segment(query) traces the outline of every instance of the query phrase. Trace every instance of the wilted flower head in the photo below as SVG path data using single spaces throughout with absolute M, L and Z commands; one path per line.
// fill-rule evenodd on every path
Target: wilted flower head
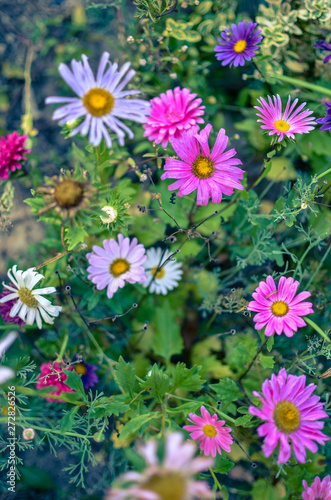
M 39 289 L 34 289 L 35 285 L 45 276 L 35 271 L 35 268 L 29 268 L 27 271 L 17 270 L 17 265 L 14 265 L 12 269 L 9 269 L 7 274 L 13 285 L 2 285 L 13 293 L 3 296 L 0 300 L 0 304 L 10 301 L 15 301 L 9 313 L 9 317 L 13 318 L 17 316 L 27 324 L 31 325 L 36 321 L 38 328 L 42 329 L 42 322 L 41 317 L 47 324 L 53 324 L 54 318 L 58 316 L 63 307 L 59 306 L 53 306 L 50 301 L 42 296 L 56 292 L 55 287 L 47 287 Z
M 19 136 L 15 130 L 12 134 L 5 136 L 0 137 L 0 181 L 9 178 L 9 173 L 22 168 L 21 160 L 26 160 L 25 154 L 29 153 L 32 151 L 26 148 L 26 141 L 29 137 L 26 135 Z
M 220 34 L 222 38 L 217 41 L 221 43 L 215 46 L 216 58 L 222 61 L 222 66 L 229 64 L 236 67 L 239 65 L 244 67 L 245 61 L 249 61 L 254 57 L 256 52 L 259 48 L 258 44 L 260 43 L 263 38 L 261 30 L 256 30 L 257 24 L 258 23 L 248 22 L 246 27 L 246 20 L 238 23 L 238 26 L 231 24 L 232 32 L 228 28 Z
M 303 480 L 304 491 L 302 494 L 302 500 L 331 500 L 331 479 L 329 474 L 321 481 L 317 475 L 309 488 L 307 482 Z
M 322 50 L 330 52 L 325 58 L 323 62 L 324 62 L 325 65 L 331 58 L 331 43 L 329 43 L 322 39 L 318 40 L 314 45 L 314 46 Z
M 72 370 L 74 367 L 68 367 L 62 363 L 54 362 L 50 361 L 50 362 L 41 364 L 41 371 L 39 376 L 37 380 L 37 389 L 43 389 L 52 386 L 57 388 L 54 390 L 50 391 L 50 394 L 55 395 L 59 395 L 64 392 L 74 392 L 74 390 L 64 383 L 67 379 L 67 374 L 64 373 L 63 369 Z M 64 400 L 59 399 L 55 399 L 47 397 L 46 399 L 51 402 L 54 401 L 60 402 Z
M 218 134 L 214 145 L 211 152 L 208 142 L 212 126 L 208 124 L 204 129 L 199 132 L 198 126 L 195 126 L 185 133 L 181 139 L 172 139 L 170 143 L 182 161 L 167 157 L 164 169 L 167 171 L 161 176 L 162 181 L 167 178 L 178 179 L 172 184 L 168 186 L 169 191 L 179 189 L 176 196 L 180 197 L 187 195 L 197 190 L 197 205 L 207 206 L 210 196 L 213 203 L 220 203 L 222 199 L 222 195 L 232 195 L 235 189 L 244 190 L 243 186 L 238 179 L 243 179 L 244 171 L 234 165 L 240 165 L 243 163 L 237 158 L 233 158 L 236 154 L 235 149 L 225 151 L 228 144 L 228 138 L 225 134 L 225 130 L 221 129 Z
M 44 208 L 40 209 L 38 213 L 40 215 L 52 211 L 59 214 L 65 219 L 70 219 L 71 221 L 81 212 L 88 209 L 92 198 L 96 192 L 96 190 L 90 183 L 78 180 L 68 174 L 60 174 L 62 175 L 52 177 L 46 181 L 45 185 L 37 188 L 37 193 L 44 194 L 43 200 L 44 204 Z
M 11 345 L 16 339 L 18 335 L 16 331 L 12 331 L 3 338 L 0 342 L 0 360 L 3 355 Z M 0 385 L 4 383 L 15 375 L 14 371 L 10 368 L 5 366 L 0 366 Z
M 109 52 L 104 52 L 101 57 L 96 78 L 93 74 L 86 55 L 82 55 L 82 61 L 71 60 L 71 70 L 63 62 L 59 66 L 59 73 L 66 82 L 79 97 L 75 98 L 70 97 L 48 97 L 45 103 L 66 103 L 66 105 L 59 108 L 53 113 L 53 120 L 59 120 L 61 125 L 79 119 L 85 118 L 69 135 L 73 136 L 79 133 L 85 137 L 89 131 L 89 142 L 97 147 L 104 137 L 107 147 L 111 147 L 112 143 L 107 127 L 111 129 L 118 137 L 120 145 L 124 145 L 125 132 L 131 138 L 135 137 L 133 133 L 120 119 L 127 119 L 142 123 L 146 121 L 145 117 L 150 105 L 145 100 L 126 98 L 140 92 L 136 90 L 122 90 L 135 74 L 134 69 L 129 71 L 130 63 L 126 62 L 118 72 L 118 63 L 109 62 Z
M 157 144 L 162 143 L 162 147 L 166 147 L 169 140 L 173 138 L 178 139 L 182 137 L 183 133 L 194 125 L 205 122 L 201 117 L 204 113 L 205 106 L 201 106 L 202 99 L 196 99 L 197 94 L 191 94 L 189 89 L 177 87 L 173 90 L 167 90 L 166 93 L 162 93 L 159 97 L 156 97 L 151 100 L 151 111 L 143 127 L 145 129 L 144 136 Z
M 192 442 L 183 442 L 183 436 L 179 433 L 172 433 L 167 436 L 165 446 L 164 458 L 160 460 L 158 452 L 158 445 L 156 440 L 149 440 L 145 445 L 140 448 L 139 452 L 146 461 L 146 467 L 144 471 L 140 473 L 134 472 L 128 472 L 120 476 L 115 487 L 109 491 L 105 500 L 119 500 L 130 499 L 151 500 L 187 500 L 207 498 L 214 498 L 214 494 L 205 481 L 195 481 L 193 476 L 197 473 L 213 465 L 213 459 L 203 458 L 194 458 L 196 448 Z
M 313 130 L 316 123 L 315 118 L 310 116 L 314 112 L 307 109 L 301 112 L 301 111 L 307 103 L 303 103 L 296 108 L 299 99 L 295 99 L 291 105 L 291 98 L 289 95 L 287 104 L 284 113 L 282 110 L 282 104 L 280 96 L 277 93 L 277 96 L 268 97 L 268 102 L 262 97 L 258 99 L 260 106 L 254 106 L 258 111 L 257 115 L 259 118 L 257 121 L 262 123 L 261 128 L 269 131 L 269 135 L 277 134 L 279 142 L 283 140 L 284 136 L 295 140 L 295 134 L 299 134 L 308 133 Z
M 331 439 L 320 431 L 324 426 L 323 418 L 328 418 L 327 414 L 323 409 L 323 403 L 319 403 L 319 398 L 312 395 L 317 386 L 312 384 L 305 387 L 306 375 L 297 376 L 290 374 L 290 376 L 284 368 L 279 371 L 278 375 L 272 374 L 270 379 L 265 380 L 262 386 L 263 397 L 257 391 L 253 391 L 253 395 L 259 398 L 262 402 L 261 410 L 253 406 L 249 406 L 249 413 L 258 417 L 266 422 L 258 428 L 257 432 L 261 437 L 265 437 L 263 450 L 266 457 L 270 456 L 279 442 L 280 443 L 278 459 L 279 464 L 287 462 L 291 456 L 291 443 L 296 457 L 299 463 L 304 463 L 306 459 L 306 447 L 313 453 L 317 453 L 318 447 L 315 441 L 322 445 Z

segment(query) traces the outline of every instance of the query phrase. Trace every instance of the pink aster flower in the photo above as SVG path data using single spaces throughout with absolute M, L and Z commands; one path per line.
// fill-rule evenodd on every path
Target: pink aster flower
M 123 234 L 118 234 L 118 243 L 113 239 L 103 241 L 103 248 L 98 246 L 93 246 L 94 253 L 88 253 L 86 256 L 90 264 L 87 270 L 90 274 L 87 276 L 96 286 L 99 291 L 107 287 L 107 295 L 110 299 L 118 289 L 124 287 L 126 281 L 130 283 L 143 283 L 146 279 L 145 271 L 142 265 L 146 261 L 145 247 L 141 244 L 137 244 L 137 238 L 133 238 L 131 242 L 129 238 L 124 238 Z
M 324 445 L 330 438 L 321 432 L 324 426 L 320 419 L 328 418 L 327 413 L 323 411 L 323 403 L 319 403 L 319 397 L 311 396 L 317 386 L 312 384 L 305 387 L 306 375 L 297 376 L 288 374 L 284 368 L 279 371 L 278 375 L 272 374 L 270 379 L 265 380 L 262 386 L 263 397 L 257 391 L 253 391 L 253 395 L 260 398 L 262 402 L 262 410 L 253 406 L 249 407 L 249 413 L 267 421 L 257 429 L 259 437 L 266 436 L 262 448 L 266 457 L 270 456 L 280 441 L 278 460 L 279 464 L 287 462 L 291 456 L 291 442 L 295 456 L 300 463 L 304 463 L 306 458 L 306 448 L 315 454 L 318 450 L 317 443 Z
M 315 477 L 315 478 L 311 486 L 309 488 L 307 482 L 303 479 L 303 485 L 305 490 L 302 494 L 303 500 L 331 500 L 331 479 L 329 474 L 321 481 L 319 477 Z
M 216 413 L 212 417 L 203 405 L 200 407 L 202 418 L 190 412 L 188 420 L 194 425 L 187 425 L 182 427 L 190 433 L 190 437 L 194 440 L 200 441 L 200 448 L 206 456 L 211 455 L 216 458 L 216 453 L 221 454 L 221 449 L 222 449 L 230 453 L 231 449 L 230 445 L 234 442 L 231 436 L 231 428 L 227 427 L 224 427 L 225 421 L 219 420 Z
M 132 471 L 126 473 L 119 477 L 117 485 L 108 492 L 105 500 L 122 500 L 126 499 L 153 500 L 187 500 L 207 498 L 214 498 L 214 494 L 205 481 L 194 481 L 194 475 L 212 466 L 214 461 L 208 458 L 202 457 L 194 458 L 196 449 L 192 442 L 183 442 L 183 436 L 179 433 L 172 433 L 167 436 L 163 457 L 160 461 L 158 450 L 158 444 L 156 440 L 150 440 L 139 449 L 139 454 L 146 460 L 146 468 L 140 473 Z
M 278 134 L 278 142 L 282 141 L 284 136 L 295 139 L 295 134 L 299 134 L 308 133 L 316 127 L 311 125 L 316 125 L 315 118 L 310 116 L 314 112 L 307 109 L 301 112 L 306 103 L 301 104 L 296 110 L 295 108 L 299 99 L 295 99 L 291 106 L 291 98 L 289 95 L 286 107 L 284 113 L 282 110 L 282 104 L 280 96 L 277 93 L 277 96 L 272 96 L 273 100 L 268 95 L 268 103 L 261 97 L 258 101 L 261 106 L 253 106 L 260 112 L 256 114 L 260 119 L 256 120 L 262 123 L 261 128 L 269 131 L 269 135 Z
M 43 389 L 46 387 L 52 386 L 58 388 L 55 390 L 50 392 L 50 394 L 59 395 L 64 392 L 74 392 L 65 382 L 67 379 L 67 375 L 63 371 L 64 367 L 65 368 L 72 371 L 73 367 L 68 368 L 56 362 L 50 362 L 41 364 L 41 372 L 37 380 L 37 389 Z M 50 402 L 55 401 L 60 402 L 64 400 L 59 399 L 45 398 Z
M 298 281 L 294 281 L 292 277 L 286 278 L 282 276 L 279 281 L 277 288 L 272 277 L 268 276 L 266 282 L 261 282 L 252 295 L 255 300 L 250 302 L 246 310 L 258 312 L 253 319 L 255 323 L 255 329 L 260 330 L 265 327 L 265 334 L 268 338 L 276 332 L 279 336 L 282 332 L 288 337 L 292 337 L 299 327 L 307 326 L 301 316 L 314 313 L 311 302 L 302 302 L 307 298 L 311 296 L 310 292 L 306 291 L 299 293 L 296 297 L 295 295 L 300 284 Z
M 162 180 L 169 178 L 179 180 L 168 186 L 169 191 L 179 189 L 176 196 L 180 197 L 187 195 L 197 190 L 197 205 L 207 206 L 210 196 L 213 203 L 220 203 L 222 199 L 222 195 L 232 195 L 235 189 L 243 190 L 244 189 L 239 180 L 243 178 L 244 171 L 234 166 L 243 164 L 239 159 L 233 158 L 236 154 L 235 148 L 225 152 L 228 142 L 228 138 L 225 134 L 225 130 L 221 129 L 218 134 L 212 151 L 211 152 L 208 143 L 209 136 L 212 126 L 208 125 L 199 133 L 198 125 L 193 127 L 183 135 L 181 140 L 175 139 L 171 139 L 171 145 L 182 161 L 171 158 L 166 159 L 165 167 L 166 172 L 161 177 Z
M 156 97 L 151 100 L 151 110 L 146 122 L 143 126 L 145 130 L 144 136 L 158 144 L 162 142 L 162 147 L 166 147 L 170 139 L 174 138 L 178 139 L 182 137 L 184 131 L 189 129 L 198 123 L 205 123 L 201 117 L 204 113 L 205 106 L 201 106 L 202 99 L 195 99 L 198 94 L 191 94 L 189 89 L 177 87 L 173 90 L 168 90 L 160 95 L 160 97 Z
M 29 153 L 32 151 L 26 148 L 26 141 L 29 137 L 26 135 L 19 136 L 15 130 L 12 134 L 7 135 L 7 137 L 0 137 L 0 180 L 9 179 L 9 171 L 14 171 L 21 168 L 22 166 L 20 162 L 23 160 L 27 160 L 25 154 Z

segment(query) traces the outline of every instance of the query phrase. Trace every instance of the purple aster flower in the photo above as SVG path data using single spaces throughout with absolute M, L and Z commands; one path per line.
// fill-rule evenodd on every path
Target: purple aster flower
M 98 246 L 93 246 L 94 253 L 89 253 L 86 255 L 90 265 L 87 269 L 89 273 L 88 278 L 94 283 L 99 291 L 107 287 L 107 295 L 110 299 L 118 289 L 124 287 L 126 281 L 130 283 L 143 283 L 146 279 L 145 271 L 142 265 L 146 259 L 145 249 L 142 244 L 138 244 L 137 238 L 133 238 L 131 242 L 129 238 L 124 238 L 123 234 L 118 234 L 118 242 L 113 239 L 103 241 L 103 248 Z
M 324 40 L 320 39 L 318 42 L 314 44 L 314 46 L 322 50 L 324 50 L 330 52 L 330 54 L 326 56 L 323 62 L 324 62 L 325 65 L 331 58 L 331 43 L 329 43 Z
M 223 32 L 221 34 L 222 39 L 217 39 L 221 44 L 215 46 L 216 57 L 218 60 L 222 60 L 222 67 L 228 64 L 236 66 L 244 66 L 245 60 L 250 61 L 254 56 L 259 47 L 257 46 L 263 38 L 261 30 L 255 30 L 258 23 L 248 22 L 246 27 L 246 19 L 238 24 L 238 26 L 231 24 L 232 32 L 228 28 Z
M 11 323 L 15 324 L 19 326 L 22 326 L 26 324 L 26 322 L 22 320 L 19 316 L 11 317 L 9 314 L 16 302 L 16 300 L 15 299 L 2 303 L 0 301 L 0 315 L 5 323 Z M 4 297 L 12 293 L 11 292 L 10 290 L 4 290 L 0 295 L 0 300 Z
M 135 74 L 134 69 L 129 71 L 130 63 L 126 62 L 118 72 L 118 63 L 109 62 L 109 53 L 103 52 L 95 79 L 86 55 L 82 55 L 82 61 L 71 60 L 71 72 L 67 65 L 61 63 L 58 68 L 61 76 L 78 96 L 78 98 L 70 97 L 48 97 L 45 104 L 56 103 L 67 103 L 55 111 L 52 118 L 55 120 L 59 119 L 61 125 L 78 119 L 85 118 L 71 133 L 72 136 L 79 133 L 85 137 L 89 131 L 89 142 L 95 146 L 99 145 L 103 137 L 106 141 L 107 147 L 111 148 L 112 142 L 106 127 L 108 127 L 117 134 L 120 145 L 124 145 L 125 131 L 132 140 L 134 134 L 120 119 L 127 119 L 144 124 L 150 106 L 149 102 L 139 99 L 126 98 L 140 92 L 136 90 L 122 90 Z
M 320 118 L 316 120 L 317 122 L 323 124 L 320 129 L 321 130 L 329 130 L 331 133 L 331 101 L 323 100 L 322 99 L 322 103 L 327 107 L 326 113 L 328 114 L 323 118 Z
M 74 370 L 79 374 L 80 374 L 84 389 L 87 390 L 93 387 L 99 382 L 99 378 L 95 372 L 98 370 L 99 366 L 88 363 L 85 363 L 83 359 L 79 356 L 75 355 L 72 361 L 80 361 L 74 364 Z

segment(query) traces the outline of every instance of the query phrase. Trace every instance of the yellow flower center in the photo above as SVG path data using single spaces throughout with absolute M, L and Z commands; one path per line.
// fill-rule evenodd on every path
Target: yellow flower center
M 205 425 L 202 430 L 203 430 L 204 434 L 209 437 L 215 437 L 217 435 L 217 431 L 215 427 L 211 425 Z
M 79 374 L 84 375 L 85 375 L 87 371 L 87 369 L 85 365 L 81 363 L 79 363 L 74 366 L 75 371 Z
M 186 482 L 183 476 L 175 472 L 166 472 L 164 475 L 154 474 L 149 480 L 142 484 L 142 489 L 147 490 L 157 493 L 162 500 L 184 500 L 187 496 L 187 487 Z
M 38 302 L 36 298 L 34 296 L 29 288 L 25 287 L 22 287 L 18 289 L 18 296 L 21 301 L 22 302 L 30 308 L 37 308 L 38 306 Z
M 211 177 L 213 173 L 214 169 L 213 162 L 208 158 L 201 155 L 199 155 L 194 162 L 192 166 L 192 171 L 195 176 L 201 179 L 203 179 Z
M 157 270 L 158 266 L 155 266 L 152 270 L 151 272 L 153 276 L 155 276 L 156 279 L 160 279 L 165 275 L 165 271 L 164 268 L 159 269 L 158 273 Z
M 54 198 L 57 204 L 60 208 L 69 210 L 70 209 L 79 206 L 83 198 L 84 194 L 84 184 L 74 180 L 69 179 L 65 179 L 58 183 L 55 189 Z
M 301 419 L 300 412 L 294 403 L 285 400 L 280 402 L 275 406 L 273 414 L 273 418 L 278 429 L 285 434 L 289 434 L 295 431 L 299 428 Z
M 126 272 L 130 269 L 130 265 L 127 260 L 119 258 L 115 260 L 114 260 L 110 266 L 110 270 L 111 274 L 115 277 L 117 277 Z
M 288 305 L 283 301 L 274 301 L 272 305 L 271 306 L 271 310 L 274 315 L 278 317 L 280 317 L 284 316 L 288 313 L 289 309 Z
M 94 116 L 102 116 L 108 114 L 113 110 L 115 103 L 115 99 L 113 95 L 105 89 L 96 87 L 91 89 L 83 96 L 82 100 L 85 107 L 90 114 Z
M 247 42 L 244 40 L 238 40 L 234 46 L 234 51 L 237 53 L 241 53 L 245 50 L 247 46 Z
M 290 128 L 290 126 L 286 121 L 282 120 L 276 120 L 274 123 L 275 128 L 279 131 L 284 132 L 288 131 Z

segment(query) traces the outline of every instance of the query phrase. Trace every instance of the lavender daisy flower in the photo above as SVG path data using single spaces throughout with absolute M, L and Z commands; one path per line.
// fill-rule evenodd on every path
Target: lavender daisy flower
M 326 113 L 328 114 L 325 117 L 317 119 L 316 122 L 322 124 L 323 124 L 320 129 L 321 130 L 329 130 L 331 133 L 331 101 L 323 100 L 322 99 L 322 103 L 327 107 Z
M 128 73 L 130 62 L 125 63 L 119 71 L 117 62 L 112 64 L 109 60 L 109 52 L 103 52 L 95 79 L 86 55 L 82 55 L 82 61 L 71 60 L 71 70 L 63 62 L 59 66 L 59 73 L 66 82 L 79 97 L 48 97 L 45 104 L 58 103 L 67 103 L 54 112 L 52 118 L 59 121 L 60 125 L 86 117 L 69 135 L 73 136 L 79 133 L 85 137 L 89 131 L 89 142 L 95 146 L 99 145 L 103 137 L 106 141 L 107 147 L 111 148 L 112 142 L 107 127 L 117 134 L 120 145 L 124 145 L 125 131 L 132 140 L 134 134 L 120 119 L 127 119 L 144 124 L 150 106 L 149 102 L 138 99 L 125 99 L 129 96 L 140 93 L 136 90 L 122 91 L 125 86 L 136 73 L 132 68 Z M 106 69 L 109 62 L 109 68 Z
M 146 261 L 145 247 L 141 244 L 137 244 L 137 238 L 133 238 L 131 242 L 129 238 L 124 238 L 123 234 L 118 234 L 118 243 L 113 239 L 103 241 L 103 248 L 98 246 L 93 246 L 94 253 L 88 253 L 87 258 L 90 264 L 87 270 L 89 273 L 88 278 L 94 283 L 99 291 L 107 287 L 107 295 L 110 299 L 118 289 L 124 287 L 126 281 L 130 283 L 142 282 L 146 280 L 145 270 L 142 264 Z
M 88 363 L 85 363 L 83 359 L 79 356 L 75 355 L 72 361 L 75 361 L 74 370 L 79 374 L 80 374 L 84 389 L 87 390 L 93 387 L 100 381 L 95 371 L 98 370 L 99 366 Z
M 246 27 L 246 19 L 238 24 L 238 26 L 231 24 L 232 32 L 228 28 L 223 32 L 221 34 L 222 39 L 217 39 L 221 44 L 215 46 L 216 57 L 218 60 L 222 60 L 222 67 L 228 64 L 236 66 L 244 66 L 245 60 L 250 61 L 254 56 L 259 47 L 257 46 L 263 38 L 261 30 L 256 30 L 257 23 L 249 22 Z
M 329 43 L 324 40 L 320 39 L 319 41 L 314 44 L 314 46 L 322 50 L 324 50 L 330 52 L 330 54 L 326 56 L 323 62 L 324 62 L 325 65 L 331 58 L 331 43 Z

